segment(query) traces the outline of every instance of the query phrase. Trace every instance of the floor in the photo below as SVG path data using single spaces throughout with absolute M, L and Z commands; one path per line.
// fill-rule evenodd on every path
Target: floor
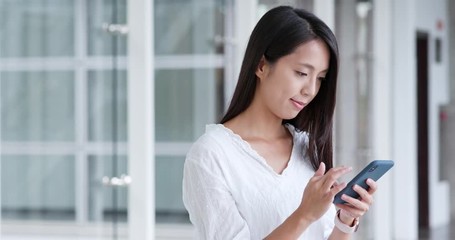
M 452 220 L 451 224 L 446 226 L 441 227 L 428 231 L 421 231 L 419 235 L 420 235 L 419 240 L 451 240 L 455 239 L 455 220 Z
M 43 235 L 39 236 L 35 234 L 0 234 L 0 239 L 3 240 L 108 240 L 113 238 L 94 237 L 80 236 L 76 236 L 79 234 L 74 234 L 73 236 L 63 235 L 59 235 L 51 234 L 44 236 Z M 455 240 L 455 219 L 451 224 L 446 226 L 431 230 L 432 231 L 421 231 L 420 236 L 418 240 Z M 179 236 L 176 238 L 175 226 L 169 225 L 170 226 L 162 225 L 157 230 L 157 240 L 174 240 L 191 239 L 191 229 L 181 229 Z M 125 237 L 116 238 L 120 240 L 126 239 Z
M 28 223 L 24 224 L 24 222 L 16 223 L 9 222 L 5 223 L 4 221 L 0 227 L 0 240 L 114 240 L 128 240 L 127 233 L 127 225 L 122 224 L 117 226 L 118 231 L 114 234 L 112 227 L 112 225 L 97 224 L 81 225 L 67 224 L 59 222 L 44 224 Z M 155 240 L 192 240 L 193 230 L 190 225 L 161 224 L 157 224 L 155 230 Z

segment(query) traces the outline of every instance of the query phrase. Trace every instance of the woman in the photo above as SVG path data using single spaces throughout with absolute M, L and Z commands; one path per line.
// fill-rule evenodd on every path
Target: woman
M 349 239 L 358 226 L 358 219 L 367 212 L 373 200 L 372 195 L 377 187 L 374 181 L 368 180 L 369 192 L 357 186 L 353 188 L 362 198 L 356 199 L 346 196 L 341 197 L 349 204 L 336 205 L 339 209 L 337 214 L 333 202 L 334 195 L 345 187 L 345 183 L 337 184 L 337 179 L 352 169 L 345 167 L 333 167 L 332 150 L 332 120 L 334 111 L 338 65 L 338 48 L 334 34 L 320 19 L 306 11 L 289 7 L 277 7 L 266 13 L 260 20 L 253 31 L 247 47 L 238 82 L 228 111 L 219 124 L 207 126 L 206 133 L 195 142 L 188 154 L 185 162 L 183 185 L 183 199 L 199 239 Z

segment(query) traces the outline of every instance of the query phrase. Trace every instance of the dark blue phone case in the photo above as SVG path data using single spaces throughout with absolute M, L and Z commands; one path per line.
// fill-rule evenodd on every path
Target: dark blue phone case
M 370 178 L 375 181 L 376 181 L 386 173 L 389 169 L 393 167 L 394 163 L 392 160 L 374 160 L 367 165 L 362 171 L 349 182 L 345 188 L 335 195 L 333 203 L 338 204 L 342 204 L 347 203 L 340 198 L 344 194 L 348 195 L 354 198 L 360 198 L 359 194 L 352 189 L 355 184 L 359 185 L 363 188 L 368 190 L 369 188 L 366 182 L 367 179 Z

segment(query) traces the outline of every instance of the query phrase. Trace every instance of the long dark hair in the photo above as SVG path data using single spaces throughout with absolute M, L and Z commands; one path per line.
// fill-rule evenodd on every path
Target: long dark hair
M 283 123 L 290 123 L 297 129 L 309 133 L 309 143 L 307 151 L 308 156 L 314 169 L 318 169 L 321 162 L 325 163 L 327 172 L 333 165 L 333 146 L 332 142 L 333 116 L 336 100 L 336 87 L 338 68 L 338 48 L 336 38 L 328 26 L 321 20 L 313 14 L 305 10 L 285 6 L 281 6 L 270 10 L 261 18 L 255 27 L 249 39 L 235 91 L 229 107 L 220 123 L 224 123 L 235 117 L 247 109 L 253 99 L 256 89 L 257 79 L 255 72 L 262 57 L 272 64 L 280 58 L 293 52 L 297 46 L 310 40 L 319 39 L 325 42 L 330 52 L 329 69 L 318 93 L 312 101 L 293 119 L 283 120 Z

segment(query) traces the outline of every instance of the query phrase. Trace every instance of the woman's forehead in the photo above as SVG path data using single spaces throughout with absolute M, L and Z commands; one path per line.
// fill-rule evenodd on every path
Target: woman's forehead
M 296 49 L 291 53 L 283 57 L 286 62 L 319 71 L 327 70 L 329 66 L 330 54 L 329 50 L 327 46 L 323 41 L 319 40 L 311 40 L 311 41 L 303 43 L 296 47 Z

